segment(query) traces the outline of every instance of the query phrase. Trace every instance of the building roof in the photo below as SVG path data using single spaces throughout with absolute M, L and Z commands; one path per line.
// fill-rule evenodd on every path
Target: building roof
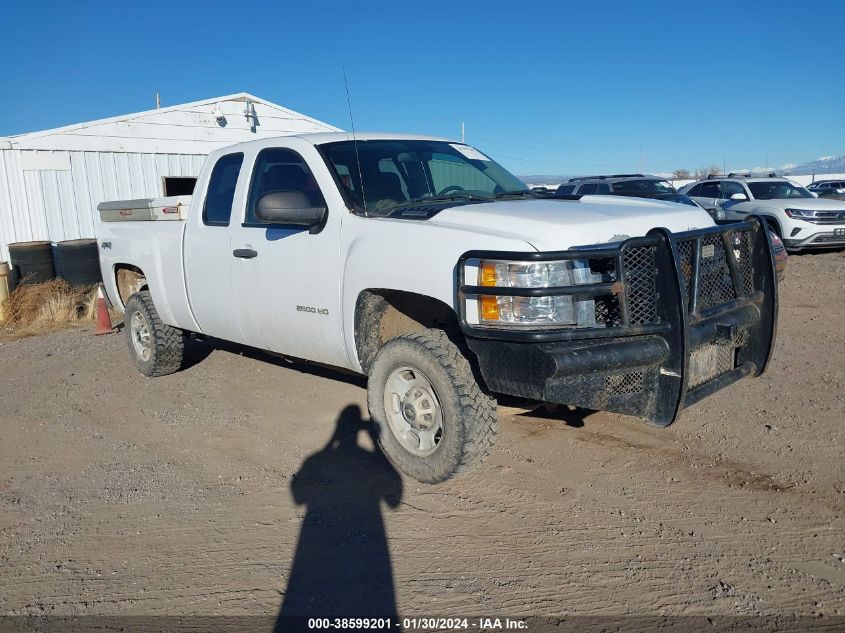
M 206 154 L 215 148 L 255 138 L 314 132 L 338 132 L 339 128 L 245 92 L 96 120 L 50 129 L 9 136 L 0 137 L 0 149 L 64 150 Z M 257 125 L 253 127 L 244 110 L 247 102 L 252 102 L 257 116 Z M 223 114 L 222 124 L 217 118 Z

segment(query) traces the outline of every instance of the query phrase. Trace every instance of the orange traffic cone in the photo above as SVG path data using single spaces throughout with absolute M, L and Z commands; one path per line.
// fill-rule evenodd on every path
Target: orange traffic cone
M 97 321 L 95 335 L 101 335 L 110 333 L 113 331 L 111 321 L 106 302 L 102 284 L 98 284 L 97 309 Z

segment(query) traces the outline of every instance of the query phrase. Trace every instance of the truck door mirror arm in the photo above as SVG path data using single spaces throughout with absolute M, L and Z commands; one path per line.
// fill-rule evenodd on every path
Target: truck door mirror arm
M 271 224 L 306 227 L 310 228 L 312 233 L 318 232 L 326 220 L 327 210 L 326 206 L 312 206 L 308 198 L 304 193 L 296 191 L 273 191 L 262 195 L 256 203 L 255 216 L 258 220 Z

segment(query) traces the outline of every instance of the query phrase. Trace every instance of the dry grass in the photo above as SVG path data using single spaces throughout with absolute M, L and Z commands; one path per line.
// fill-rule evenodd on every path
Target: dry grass
M 19 338 L 41 334 L 73 326 L 93 324 L 96 319 L 96 286 L 73 288 L 63 280 L 57 279 L 45 283 L 35 284 L 20 284 L 3 304 L 2 319 L 0 323 L 0 338 L 7 339 Z

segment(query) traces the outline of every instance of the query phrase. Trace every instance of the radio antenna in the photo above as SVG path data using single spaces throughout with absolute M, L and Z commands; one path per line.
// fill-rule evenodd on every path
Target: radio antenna
M 359 181 L 361 188 L 361 193 L 364 209 L 364 216 L 368 218 L 367 206 L 361 166 L 356 137 L 354 121 L 352 112 L 351 101 L 345 67 L 343 65 L 343 72 L 348 108 L 350 118 L 352 133 L 353 144 L 355 152 L 358 172 L 359 174 Z

